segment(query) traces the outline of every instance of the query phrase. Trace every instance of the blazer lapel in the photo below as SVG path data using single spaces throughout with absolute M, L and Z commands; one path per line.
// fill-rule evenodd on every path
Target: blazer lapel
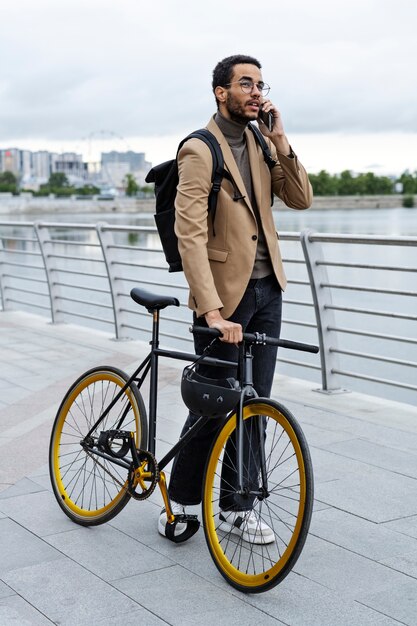
M 253 213 L 253 210 L 250 199 L 234 157 L 229 145 L 223 134 L 215 122 L 213 118 L 211 118 L 206 128 L 215 136 L 219 143 L 223 154 L 225 167 L 229 172 L 239 192 L 244 198 L 244 200 Z M 252 170 L 252 161 L 249 154 L 251 168 Z M 255 192 L 256 198 L 258 202 L 258 195 Z M 258 174 L 259 172 L 259 162 L 258 164 Z M 246 135 L 249 133 L 245 131 Z M 252 134 L 249 130 L 250 136 Z M 256 146 L 254 148 L 256 152 Z

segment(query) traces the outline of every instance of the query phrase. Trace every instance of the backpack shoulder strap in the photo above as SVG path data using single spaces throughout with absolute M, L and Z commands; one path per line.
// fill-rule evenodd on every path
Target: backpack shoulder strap
M 217 200 L 217 196 L 220 190 L 221 184 L 223 177 L 228 177 L 228 175 L 224 168 L 224 161 L 222 152 L 219 143 L 214 135 L 208 129 L 204 128 L 195 131 L 191 133 L 180 142 L 177 153 L 178 158 L 178 153 L 184 143 L 191 138 L 196 138 L 201 140 L 209 147 L 212 157 L 213 166 L 212 168 L 211 183 L 212 185 L 208 200 L 208 211 L 212 213 L 213 233 L 214 231 L 214 221 L 216 210 Z
M 252 123 L 249 123 L 248 126 L 254 135 L 262 150 L 264 159 L 270 170 L 276 165 L 276 161 L 272 157 L 269 147 L 266 141 L 264 136 L 256 125 Z

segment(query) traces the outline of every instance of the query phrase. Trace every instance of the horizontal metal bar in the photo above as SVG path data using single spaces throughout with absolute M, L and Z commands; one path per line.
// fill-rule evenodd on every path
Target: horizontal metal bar
M 34 243 L 39 244 L 38 239 L 34 238 L 25 237 L 13 236 L 9 236 L 4 234 L 0 234 L 0 238 L 2 239 L 6 239 L 8 241 L 17 241 Z
M 384 311 L 378 311 L 370 309 L 364 309 L 352 307 L 346 307 L 334 305 L 325 305 L 323 309 L 337 310 L 345 312 L 350 312 L 354 313 L 367 314 L 375 316 L 389 317 L 395 319 L 401 319 L 415 321 L 417 320 L 417 315 L 413 316 L 409 315 Z
M 6 259 L 1 262 L 5 265 L 16 267 L 20 267 L 32 269 L 38 269 L 45 270 L 45 268 L 42 264 L 42 266 L 38 266 L 32 265 L 28 263 L 21 263 L 17 262 L 9 261 Z
M 300 242 L 300 234 L 298 233 L 284 231 L 280 231 L 279 234 L 278 239 L 282 241 L 291 241 Z
M 40 283 L 47 284 L 47 279 L 35 278 L 31 276 L 26 276 L 14 274 L 5 273 L 4 275 L 3 273 L 3 277 L 7 277 L 34 282 Z
M 161 321 L 169 321 L 189 326 L 192 323 L 191 320 L 182 320 L 178 318 L 175 318 L 170 316 L 164 315 L 161 319 Z M 150 315 L 139 310 L 134 310 L 126 308 L 121 308 L 117 310 L 120 312 L 127 313 L 135 315 L 139 314 L 142 315 Z
M 52 254 L 46 254 L 47 258 L 54 258 L 71 260 L 93 262 L 97 262 L 104 263 L 104 259 L 102 258 L 87 257 L 58 254 L 50 253 Z
M 329 233 L 324 234 L 310 233 L 307 238 L 311 242 L 342 243 L 353 244 L 387 245 L 388 246 L 417 246 L 417 237 L 393 236 L 365 235 L 349 235 Z
M 414 297 L 417 296 L 417 292 L 410 291 L 396 290 L 384 289 L 380 288 L 368 287 L 364 287 L 356 285 L 348 285 L 333 283 L 320 283 L 320 287 L 327 288 L 337 289 L 350 290 L 361 292 L 378 293 L 389 295 L 397 295 L 410 296 Z
M 310 282 L 307 280 L 292 279 L 288 279 L 287 282 L 289 284 L 295 284 L 299 285 L 310 286 Z
M 149 334 L 150 336 L 151 332 L 150 329 L 139 326 L 123 323 L 121 323 L 120 326 L 124 328 L 127 328 L 142 332 L 145 332 Z
M 284 264 L 285 263 L 300 264 L 305 265 L 305 260 L 303 259 L 298 259 L 286 257 L 283 257 Z
M 19 304 L 23 304 L 23 305 L 42 309 L 50 311 L 50 306 L 46 306 L 34 303 L 13 298 L 5 298 L 5 301 Z
M 25 250 L 11 249 L 6 247 L 1 249 L 0 248 L 0 252 L 5 252 L 9 254 L 26 255 L 36 256 L 41 257 L 41 252 L 39 251 L 29 251 Z
M 31 227 L 33 230 L 34 224 L 33 222 L 15 221 L 0 221 L 0 226 L 11 227 L 18 226 L 26 228 L 27 227 Z
M 162 270 L 166 271 L 166 267 L 165 266 L 157 265 L 152 265 L 135 262 L 131 262 L 117 261 L 118 260 L 110 262 L 114 266 L 125 266 L 136 267 L 145 269 L 149 269 Z
M 114 320 L 109 320 L 85 314 L 77 313 L 62 309 L 57 309 L 57 313 L 60 313 L 73 316 L 91 320 L 110 324 L 114 325 Z
M 407 389 L 414 391 L 417 391 L 417 386 L 386 379 L 364 375 L 358 373 L 341 370 L 336 369 L 332 369 L 332 373 L 354 378 L 366 380 L 378 383 L 392 386 L 400 388 Z
M 143 284 L 147 284 L 155 286 L 155 281 L 135 278 L 116 277 L 115 280 L 118 281 L 125 281 L 131 283 L 135 283 L 136 285 Z M 190 288 L 186 285 L 182 285 L 174 283 L 166 283 L 157 281 L 157 287 L 170 287 L 176 289 L 180 289 L 187 290 Z
M 108 244 L 107 249 L 127 250 L 129 251 L 150 252 L 154 253 L 154 252 L 162 254 L 163 252 L 162 248 L 152 248 L 129 245 L 109 245 Z
M 417 363 L 410 361 L 377 355 L 369 353 L 365 353 L 357 352 L 335 348 L 330 347 L 329 351 L 334 353 L 343 354 L 351 356 L 384 362 L 392 364 L 401 365 L 409 367 L 417 367 Z
M 91 306 L 97 306 L 101 308 L 106 309 L 113 310 L 113 306 L 101 303 L 91 301 L 87 301 L 82 299 L 73 298 L 65 296 L 57 296 L 53 299 L 59 301 L 67 301 L 76 303 L 85 304 Z
M 332 326 L 328 326 L 327 330 L 331 331 L 357 335 L 358 336 L 363 336 L 387 340 L 398 341 L 404 343 L 409 343 L 417 345 L 417 340 L 413 339 L 409 337 L 404 337 L 392 335 L 386 335 L 379 333 L 375 333 L 367 331 L 355 330 L 356 329 L 347 328 Z
M 63 229 L 68 230 L 66 229 L 79 230 L 92 230 L 96 231 L 96 224 L 80 223 L 51 222 L 38 222 L 37 226 L 42 229 L 44 228 L 53 229 L 53 228 L 58 229 Z
M 61 268 L 51 268 L 50 272 L 57 272 L 69 274 L 79 275 L 92 277 L 97 278 L 104 278 L 108 279 L 108 276 L 105 274 L 100 275 L 95 273 L 78 271 L 74 270 L 70 270 Z
M 84 241 L 76 241 L 61 239 L 47 239 L 43 242 L 46 243 L 59 244 L 73 246 L 81 246 L 97 248 L 101 248 L 101 247 L 100 243 L 92 243 Z
M 113 225 L 107 224 L 101 226 L 101 230 L 105 232 L 138 232 L 153 233 L 157 233 L 156 226 L 133 226 Z
M 314 304 L 310 302 L 303 301 L 290 299 L 285 299 L 284 302 L 286 304 L 290 304 L 294 305 L 310 307 L 314 307 Z
M 32 290 L 18 287 L 14 286 L 13 287 L 5 285 L 4 290 L 22 293 L 27 293 L 39 296 L 49 297 L 49 293 L 48 292 L 42 293 L 41 292 Z
M 276 362 L 280 362 L 296 366 L 310 368 L 310 369 L 319 370 L 321 369 L 319 365 L 313 364 L 306 362 L 302 362 L 295 360 L 280 358 L 278 358 Z
M 56 286 L 60 286 L 88 291 L 106 294 L 110 296 L 110 293 L 108 289 L 104 289 L 87 286 L 77 285 L 72 284 L 58 281 L 54 281 L 53 280 L 52 285 Z
M 282 323 L 306 327 L 317 329 L 317 325 L 316 323 L 306 322 L 299 320 L 291 320 L 287 318 L 282 318 Z
M 352 268 L 355 269 L 365 269 L 390 271 L 413 272 L 417 272 L 417 268 L 409 266 L 392 266 L 369 264 L 363 264 L 355 263 L 323 261 L 316 261 L 315 265 L 319 266 Z

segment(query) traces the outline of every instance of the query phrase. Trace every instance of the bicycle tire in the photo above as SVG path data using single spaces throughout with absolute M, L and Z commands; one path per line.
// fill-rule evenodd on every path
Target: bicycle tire
M 65 395 L 57 413 L 51 433 L 49 456 L 49 464 L 50 476 L 54 494 L 61 508 L 72 521 L 85 526 L 96 525 L 107 522 L 120 512 L 131 498 L 127 490 L 128 480 L 128 471 L 96 455 L 88 454 L 80 444 L 102 412 L 128 380 L 127 374 L 116 368 L 109 366 L 101 366 L 89 370 L 79 377 Z M 145 404 L 137 387 L 134 383 L 128 387 L 92 436 L 97 439 L 99 432 L 119 428 L 134 433 L 137 448 L 147 448 L 147 421 Z M 124 412 L 125 416 L 122 425 L 119 420 Z M 129 462 L 131 458 L 130 451 L 125 458 Z
M 258 593 L 270 589 L 283 580 L 293 567 L 302 551 L 308 532 L 312 512 L 314 491 L 312 466 L 308 446 L 301 428 L 295 418 L 284 406 L 270 399 L 257 398 L 246 401 L 243 408 L 245 458 L 243 466 L 244 484 L 248 484 L 250 470 L 252 478 L 251 488 L 257 490 L 261 482 L 261 472 L 259 466 L 259 431 L 257 416 L 262 416 L 262 426 L 265 430 L 264 437 L 265 462 L 269 493 L 268 497 L 238 496 L 229 473 L 235 469 L 235 451 L 236 413 L 232 414 L 221 429 L 213 444 L 206 466 L 203 490 L 203 516 L 205 536 L 210 553 L 216 566 L 224 578 L 235 588 L 245 593 Z M 219 517 L 221 497 L 223 506 L 228 500 L 230 509 L 231 497 L 235 503 L 239 497 L 240 501 L 233 509 L 251 510 L 257 525 L 261 520 L 275 533 L 271 543 L 253 543 L 238 534 L 242 532 L 231 524 L 224 524 Z M 228 471 L 230 476 L 224 478 Z

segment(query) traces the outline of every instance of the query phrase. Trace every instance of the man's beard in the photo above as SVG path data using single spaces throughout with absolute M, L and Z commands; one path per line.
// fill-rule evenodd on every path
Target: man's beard
M 243 125 L 247 125 L 249 121 L 257 120 L 257 114 L 253 113 L 252 115 L 245 112 L 244 106 L 235 100 L 232 95 L 228 92 L 226 102 L 226 107 L 230 116 L 231 120 L 235 122 Z

